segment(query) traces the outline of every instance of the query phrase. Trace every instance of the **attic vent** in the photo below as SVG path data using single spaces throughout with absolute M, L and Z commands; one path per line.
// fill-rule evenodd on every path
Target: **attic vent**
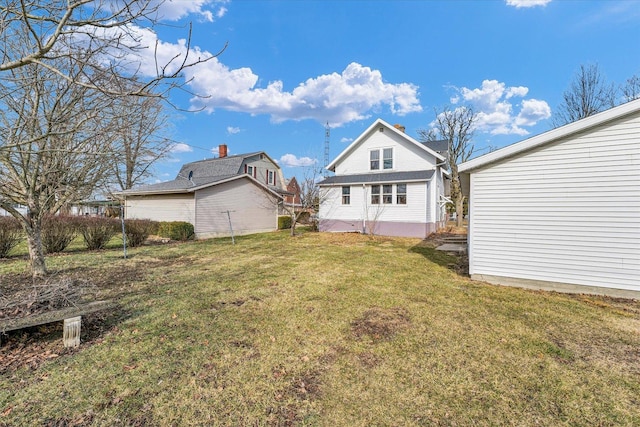
M 191 180 L 193 176 L 193 171 L 190 171 L 188 175 L 188 180 Z
M 380 127 L 379 130 L 379 132 L 384 132 L 384 127 Z

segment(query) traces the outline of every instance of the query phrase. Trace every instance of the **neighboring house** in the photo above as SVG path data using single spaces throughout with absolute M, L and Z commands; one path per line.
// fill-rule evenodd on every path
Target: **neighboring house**
M 392 126 L 379 118 L 326 167 L 336 174 L 319 182 L 320 192 L 319 227 L 321 231 L 360 232 L 372 234 L 423 238 L 445 225 L 446 217 L 444 207 L 449 185 L 446 169 L 446 158 L 404 133 L 404 128 L 398 125 Z
M 615 295 L 636 298 L 640 297 L 640 100 L 635 100 L 474 159 L 459 165 L 470 202 L 469 239 L 469 269 L 472 278 L 492 283 L 561 291 Z
M 301 201 L 301 189 L 297 181 L 296 177 L 292 177 L 292 178 L 285 181 L 286 185 L 286 190 L 288 194 L 284 195 L 284 205 L 288 207 L 292 207 L 296 210 L 302 206 Z
M 282 194 L 286 193 L 281 168 L 264 152 L 227 156 L 227 145 L 220 145 L 220 158 L 202 160 L 185 164 L 173 181 L 144 186 L 121 192 L 120 195 L 125 197 L 125 218 L 142 218 L 160 221 L 186 221 L 193 224 L 197 238 L 219 237 L 231 235 L 231 226 L 235 235 L 247 234 L 277 230 L 278 205 L 282 203 Z

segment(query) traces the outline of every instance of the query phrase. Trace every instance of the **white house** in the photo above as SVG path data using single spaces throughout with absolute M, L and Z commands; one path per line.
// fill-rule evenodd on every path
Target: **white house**
M 379 118 L 326 167 L 336 175 L 327 178 L 319 183 L 320 188 L 319 231 L 344 232 L 359 232 L 382 235 L 423 238 L 443 226 L 446 219 L 444 195 L 448 192 L 448 181 L 444 167 L 446 158 L 404 133 L 404 128 L 398 125 L 392 126 Z
M 640 100 L 636 100 L 533 137 L 459 165 L 469 199 L 469 269 L 472 278 L 499 284 L 573 292 L 616 295 L 636 298 L 640 297 Z
M 259 152 L 229 156 L 225 145 L 220 145 L 220 158 L 203 160 L 184 164 L 175 180 L 135 188 L 120 193 L 125 199 L 125 218 L 136 218 L 160 221 L 185 221 L 193 224 L 196 238 L 221 237 L 231 235 L 231 230 L 237 235 L 277 230 L 278 207 L 282 202 L 282 194 L 286 194 L 285 183 L 281 169 L 265 152 Z

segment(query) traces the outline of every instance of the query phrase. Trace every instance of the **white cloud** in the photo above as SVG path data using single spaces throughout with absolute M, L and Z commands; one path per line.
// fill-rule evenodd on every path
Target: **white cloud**
M 525 135 L 529 133 L 524 127 L 535 126 L 539 121 L 547 119 L 551 116 L 551 109 L 545 101 L 534 99 L 525 99 L 514 105 L 514 98 L 522 98 L 528 94 L 529 89 L 523 86 L 507 87 L 505 83 L 494 80 L 484 80 L 481 87 L 472 89 L 464 87 L 454 89 L 459 93 L 451 99 L 456 98 L 469 104 L 477 115 L 477 119 L 475 127 L 478 131 L 493 134 L 510 134 Z M 514 112 L 519 106 L 519 112 Z
M 313 159 L 309 157 L 301 157 L 299 158 L 293 154 L 286 154 L 281 156 L 278 163 L 284 166 L 294 167 L 298 167 L 302 166 L 304 167 L 311 166 L 317 163 L 317 159 Z
M 545 6 L 553 0 L 506 0 L 506 4 L 510 6 L 513 6 L 517 8 L 528 8 L 538 6 Z
M 223 17 L 227 10 L 222 4 L 226 3 L 226 0 L 168 0 L 158 4 L 158 15 L 161 20 L 172 21 L 176 21 L 189 15 L 197 15 L 203 20 L 210 22 L 214 22 L 214 16 L 219 19 Z
M 534 126 L 538 121 L 546 119 L 551 116 L 551 110 L 548 104 L 544 101 L 533 99 L 528 100 L 523 100 L 521 104 L 521 110 L 516 119 L 515 123 L 519 126 Z
M 194 150 L 190 146 L 184 143 L 177 143 L 172 146 L 172 147 L 170 151 L 172 153 L 180 153 L 191 152 Z
M 202 96 L 191 98 L 192 107 L 210 112 L 219 109 L 249 113 L 270 115 L 272 121 L 277 123 L 292 120 L 314 119 L 322 123 L 328 122 L 335 127 L 350 122 L 369 118 L 372 112 L 387 107 L 391 113 L 399 116 L 422 111 L 418 98 L 418 87 L 410 83 L 385 83 L 381 71 L 352 62 L 340 73 L 336 72 L 309 78 L 290 91 L 286 90 L 284 82 L 279 80 L 269 82 L 264 88 L 259 85 L 260 78 L 248 67 L 232 69 L 223 64 L 214 54 L 196 47 L 188 47 L 186 39 L 179 39 L 175 43 L 159 40 L 153 29 L 131 26 L 122 35 L 124 44 L 146 46 L 147 48 L 129 52 L 127 58 L 132 72 L 138 72 L 146 77 L 157 76 L 156 64 L 163 66 L 165 75 L 176 71 L 188 55 L 187 64 L 202 59 L 207 61 L 184 69 L 183 74 L 192 92 Z M 96 29 L 96 31 L 115 32 L 123 29 Z
M 220 156 L 219 155 L 219 146 L 211 148 L 211 150 L 210 150 L 212 154 L 216 157 Z
M 238 127 L 236 127 L 228 126 L 227 129 L 226 128 L 228 134 L 236 134 L 240 132 L 242 130 Z
M 349 143 L 353 141 L 354 139 L 352 138 L 345 137 L 341 138 L 340 142 L 343 143 Z
M 353 121 L 368 118 L 371 110 L 387 106 L 393 114 L 401 116 L 409 113 L 422 111 L 418 98 L 418 87 L 409 83 L 392 84 L 384 82 L 380 71 L 354 63 L 349 64 L 340 74 L 334 73 L 307 79 L 290 92 L 285 90 L 283 81 L 269 82 L 266 87 L 257 87 L 259 77 L 249 68 L 230 69 L 215 58 L 188 71 L 192 79 L 190 83 L 193 91 L 208 98 L 192 98 L 193 105 L 211 112 L 218 108 L 255 114 L 269 114 L 273 122 L 282 122 L 288 120 L 314 119 L 320 122 L 328 122 L 335 127 Z

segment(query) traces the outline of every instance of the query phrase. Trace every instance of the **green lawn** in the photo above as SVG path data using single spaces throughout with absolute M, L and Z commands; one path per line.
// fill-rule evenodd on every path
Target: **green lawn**
M 273 425 L 366 426 L 472 425 L 621 426 L 640 425 L 640 302 L 589 296 L 574 296 L 499 287 L 472 281 L 455 273 L 455 259 L 436 251 L 419 240 L 332 234 L 306 233 L 293 238 L 285 232 L 239 237 L 233 247 L 229 238 L 136 248 L 125 261 L 117 248 L 92 253 L 75 251 L 47 258 L 49 267 L 59 277 L 70 275 L 91 279 L 99 288 L 99 296 L 117 299 L 118 308 L 85 318 L 81 348 L 67 351 L 62 347 L 61 325 L 9 333 L 0 357 L 12 357 L 41 348 L 40 357 L 29 363 L 10 365 L 0 372 L 0 426 L 65 425 L 127 426 L 218 425 L 240 426 Z M 16 256 L 0 262 L 0 282 L 4 286 L 25 274 L 27 259 Z

